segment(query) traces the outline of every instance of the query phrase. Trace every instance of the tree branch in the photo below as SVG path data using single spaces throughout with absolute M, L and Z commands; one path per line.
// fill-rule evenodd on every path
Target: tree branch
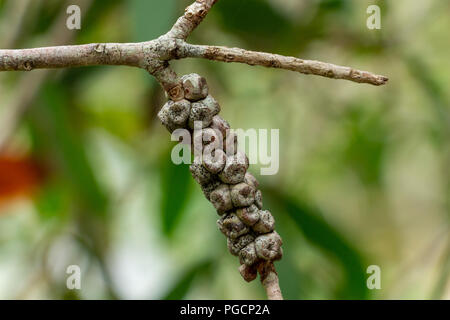
M 275 267 L 272 261 L 268 261 L 270 262 L 260 264 L 258 267 L 258 271 L 260 275 L 260 280 L 266 291 L 267 296 L 269 300 L 283 300 L 282 294 L 280 289 L 278 275 L 275 269 Z
M 260 52 L 250 51 L 238 48 L 230 48 L 218 46 L 195 45 L 183 43 L 184 57 L 206 58 L 206 59 L 225 62 L 235 62 L 274 68 L 284 69 L 306 74 L 310 74 L 322 76 L 335 79 L 344 79 L 359 83 L 367 83 L 375 85 L 382 85 L 389 81 L 387 77 L 351 68 L 313 60 L 305 60 L 293 57 L 289 57 L 275 54 Z
M 144 44 L 151 47 L 152 43 L 141 43 L 118 44 L 113 43 L 103 44 L 95 44 L 60 46 L 12 50 L 0 50 L 0 71 L 30 71 L 34 69 L 48 69 L 74 67 L 100 65 L 124 65 L 140 67 L 145 56 L 144 51 Z
M 172 38 L 186 40 L 187 38 L 202 21 L 208 13 L 212 7 L 218 0 L 197 0 L 193 4 L 187 7 L 183 16 L 178 19 L 172 28 L 167 34 L 167 36 Z

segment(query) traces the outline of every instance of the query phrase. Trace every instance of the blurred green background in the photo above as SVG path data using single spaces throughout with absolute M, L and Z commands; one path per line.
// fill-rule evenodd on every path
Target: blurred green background
M 276 264 L 284 297 L 290 299 L 450 299 L 450 118 L 449 114 L 450 60 L 450 1 L 437 0 L 421 1 L 399 0 L 221 0 L 189 39 L 192 43 L 234 46 L 332 62 L 389 76 L 390 80 L 387 86 L 377 87 L 271 69 L 191 59 L 172 63 L 178 74 L 196 72 L 206 76 L 211 92 L 222 105 L 222 115 L 235 128 L 280 128 L 280 172 L 275 176 L 260 176 L 258 164 L 250 168 L 263 185 L 264 205 L 275 215 L 278 231 L 284 239 L 284 258 Z M 145 71 L 124 67 L 92 67 L 66 70 L 0 74 L 0 134 L 5 140 L 0 156 L 0 299 L 95 299 L 265 299 L 265 294 L 258 280 L 248 284 L 239 277 L 238 260 L 227 252 L 225 237 L 216 229 L 216 213 L 190 175 L 186 165 L 176 166 L 170 162 L 171 138 L 155 117 L 166 98 L 158 84 Z M 61 0 L 0 0 L 0 48 L 19 48 L 76 43 L 145 41 L 165 33 L 190 1 L 162 0 L 65 1 Z M 67 5 L 79 4 L 82 11 L 82 29 L 74 32 L 65 27 Z M 82 273 L 82 290 L 66 290 L 67 265 L 80 265 Z M 366 7 L 377 3 L 382 9 L 381 30 L 368 30 Z M 369 290 L 366 285 L 368 265 L 381 267 L 381 290 Z

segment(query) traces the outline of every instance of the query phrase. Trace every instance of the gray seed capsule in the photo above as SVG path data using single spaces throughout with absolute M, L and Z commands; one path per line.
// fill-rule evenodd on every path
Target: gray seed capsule
M 249 266 L 253 265 L 257 262 L 258 258 L 255 247 L 255 243 L 253 242 L 252 242 L 242 249 L 239 253 L 239 260 L 241 264 L 244 264 Z
M 210 196 L 212 191 L 213 191 L 219 186 L 222 184 L 221 181 L 215 180 L 212 181 L 207 183 L 200 186 L 205 196 L 208 200 L 210 200 Z
M 246 246 L 254 241 L 254 236 L 249 234 L 244 234 L 246 235 L 241 236 L 236 239 L 227 238 L 227 245 L 228 249 L 232 255 L 237 256 L 239 255 L 240 250 L 244 248 Z
M 254 203 L 255 199 L 255 188 L 243 182 L 241 183 L 231 186 L 231 198 L 234 206 L 237 207 L 245 207 L 249 206 Z
M 229 126 L 228 122 L 218 115 L 217 115 L 212 118 L 211 128 L 221 133 L 222 137 L 222 139 L 226 139 L 225 138 L 230 129 L 230 124 Z
M 204 154 L 204 153 L 209 154 L 216 149 L 222 149 L 222 140 L 220 140 L 219 136 L 214 129 L 210 128 L 206 128 L 201 130 L 194 130 L 193 135 L 193 140 L 192 140 L 194 148 L 194 155 L 198 156 Z M 205 149 L 206 146 L 210 146 L 211 148 Z
M 173 132 L 175 129 L 182 128 L 186 127 L 187 121 L 189 117 L 191 108 L 191 103 L 184 99 L 174 102 L 176 101 L 169 100 L 161 109 L 158 114 L 158 117 L 163 124 L 169 132 Z
M 184 95 L 186 99 L 193 101 L 197 101 L 205 98 L 208 94 L 208 87 L 205 78 L 195 73 L 191 73 L 193 74 L 184 75 L 181 79 L 184 91 Z
M 212 97 L 209 94 L 205 99 L 192 103 L 189 118 L 189 127 L 194 130 L 194 121 L 202 121 L 202 129 L 207 127 L 212 123 L 212 118 L 220 112 L 220 107 L 216 100 Z
M 234 214 L 233 213 L 226 215 L 222 216 L 218 221 L 217 219 L 217 224 L 221 232 L 226 236 L 230 238 L 234 239 L 249 232 L 249 231 L 248 227 Z
M 255 266 L 248 266 L 244 264 L 239 267 L 239 271 L 241 275 L 245 281 L 250 282 L 256 279 L 257 275 L 257 270 Z
M 255 240 L 255 247 L 257 255 L 264 260 L 268 260 L 272 261 L 281 259 L 283 253 L 281 248 L 282 242 L 281 238 L 278 233 L 274 231 L 274 232 L 259 236 Z
M 229 131 L 226 136 L 225 135 L 223 146 L 224 144 L 224 151 L 226 152 L 227 156 L 231 156 L 236 154 L 238 151 L 238 139 L 237 135 L 233 132 Z
M 258 188 L 259 184 L 259 183 L 255 177 L 249 172 L 246 172 L 244 179 L 244 182 L 252 186 L 256 189 Z
M 239 152 L 234 155 L 228 157 L 223 171 L 219 174 L 219 178 L 225 183 L 232 184 L 236 184 L 242 182 L 244 179 L 245 174 L 248 168 L 248 158 L 243 152 Z
M 210 200 L 213 205 L 216 209 L 219 214 L 222 214 L 229 210 L 233 209 L 233 207 L 231 199 L 231 194 L 230 190 L 229 185 L 225 184 L 220 184 L 217 188 L 212 191 L 210 195 Z
M 214 174 L 217 174 L 221 172 L 225 166 L 226 160 L 226 156 L 222 149 L 216 149 L 213 153 L 209 154 L 203 155 L 203 164 L 205 168 L 209 171 Z
M 257 190 L 255 194 L 255 203 L 258 208 L 261 209 L 263 208 L 262 196 L 262 192 L 259 190 Z
M 198 183 L 203 186 L 208 184 L 214 181 L 215 180 L 215 176 L 211 173 L 198 161 L 194 161 L 190 166 L 189 169 L 192 175 L 197 182 Z
M 269 211 L 265 210 L 261 210 L 260 212 L 259 210 L 259 216 L 260 218 L 258 222 L 253 226 L 253 230 L 256 232 L 265 234 L 274 230 L 275 222 L 275 221 L 272 215 Z
M 250 205 L 252 206 L 236 209 L 236 214 L 246 225 L 251 226 L 255 225 L 259 220 L 260 219 L 259 214 L 259 209 L 254 205 Z

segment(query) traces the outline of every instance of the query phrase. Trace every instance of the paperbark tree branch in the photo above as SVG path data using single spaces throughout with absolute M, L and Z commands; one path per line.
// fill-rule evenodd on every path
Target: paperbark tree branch
M 311 74 L 336 79 L 342 79 L 360 83 L 366 83 L 374 85 L 382 85 L 389 81 L 387 77 L 348 67 L 312 60 L 306 60 L 269 53 L 250 51 L 238 48 L 230 48 L 218 46 L 194 45 L 179 39 L 175 39 L 166 35 L 156 40 L 139 43 L 98 43 L 82 45 L 49 47 L 29 49 L 7 50 L 0 50 L 0 71 L 30 71 L 34 69 L 51 68 L 59 68 L 104 65 L 120 65 L 137 67 L 146 69 L 154 75 L 155 69 L 161 69 L 162 63 L 175 59 L 192 58 L 202 58 L 215 61 L 244 63 L 252 66 L 256 65 L 293 71 L 305 74 Z
M 238 48 L 231 48 L 219 46 L 195 45 L 183 43 L 184 57 L 206 58 L 206 59 L 225 62 L 233 62 L 244 63 L 252 66 L 257 65 L 266 67 L 284 69 L 306 74 L 317 75 L 335 79 L 344 79 L 359 83 L 366 83 L 374 85 L 382 85 L 389 81 L 387 77 L 370 73 L 370 72 L 358 70 L 353 68 L 312 60 L 305 60 L 297 58 L 262 52 L 250 51 Z
M 184 15 L 179 18 L 174 25 L 167 35 L 172 38 L 186 40 L 187 38 L 202 21 L 208 13 L 212 7 L 218 0 L 198 0 L 186 8 Z
M 266 291 L 267 296 L 269 300 L 283 300 L 282 294 L 280 289 L 278 275 L 275 269 L 273 262 L 266 262 L 268 263 L 263 263 L 258 266 L 258 271 L 260 275 L 260 280 Z
M 136 67 L 145 69 L 157 79 L 172 100 L 181 100 L 184 94 L 178 76 L 168 65 L 171 60 L 187 58 L 201 58 L 211 60 L 227 62 L 235 62 L 289 70 L 305 74 L 312 74 L 337 79 L 344 79 L 359 83 L 366 83 L 374 85 L 382 85 L 389 81 L 387 77 L 351 68 L 318 61 L 306 60 L 269 53 L 249 51 L 243 49 L 189 44 L 184 41 L 202 21 L 213 6 L 219 0 L 198 0 L 186 8 L 185 12 L 175 23 L 171 30 L 157 39 L 139 43 L 102 43 L 10 50 L 0 50 L 0 71 L 30 71 L 34 69 L 47 69 L 102 65 L 120 65 Z M 262 284 L 265 288 L 269 299 L 282 299 L 278 278 L 273 262 L 261 264 L 258 268 Z

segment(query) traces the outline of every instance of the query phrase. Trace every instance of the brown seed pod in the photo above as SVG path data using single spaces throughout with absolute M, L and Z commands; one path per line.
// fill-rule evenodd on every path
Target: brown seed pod
M 204 146 L 216 142 L 221 146 L 222 145 L 219 136 L 215 130 L 211 128 L 205 128 L 201 130 L 195 130 L 193 135 L 194 141 L 196 141 L 200 142 Z
M 239 271 L 241 275 L 245 281 L 250 282 L 256 279 L 257 275 L 257 270 L 255 266 L 248 266 L 244 264 L 243 264 L 239 267 Z
M 263 208 L 262 196 L 262 192 L 259 190 L 258 189 L 255 193 L 255 203 L 258 208 L 261 209 Z
M 226 156 L 222 149 L 216 149 L 216 150 L 209 154 L 203 155 L 203 164 L 207 170 L 214 174 L 217 174 L 221 172 L 225 166 L 226 160 Z
M 259 221 L 252 227 L 255 232 L 262 233 L 262 234 L 270 232 L 274 230 L 275 222 L 275 221 L 271 213 L 267 210 L 262 210 L 260 211 L 259 212 Z
M 248 207 L 240 208 L 236 210 L 236 214 L 246 225 L 251 226 L 255 225 L 259 220 L 260 219 L 259 214 L 259 210 L 255 205 L 251 205 Z
M 231 186 L 231 198 L 234 206 L 237 207 L 245 207 L 249 206 L 254 203 L 255 199 L 255 188 L 243 182 L 238 184 Z
M 186 127 L 187 121 L 189 117 L 191 108 L 191 103 L 184 99 L 183 100 L 175 101 L 169 100 L 161 109 L 158 113 L 158 117 L 163 124 L 169 132 L 173 132 L 175 129 L 182 128 Z
M 248 233 L 249 231 L 248 227 L 233 213 L 229 213 L 231 214 L 223 215 L 218 221 L 217 219 L 217 224 L 221 232 L 226 236 L 230 238 L 234 239 L 240 236 Z
M 198 183 L 203 186 L 215 181 L 215 176 L 206 169 L 200 162 L 195 160 L 190 166 L 189 169 L 192 175 L 197 182 Z
M 212 123 L 212 118 L 220 112 L 220 106 L 214 98 L 208 95 L 205 99 L 192 103 L 188 122 L 191 129 L 194 129 L 194 121 L 202 121 L 202 129 L 207 127 Z
M 246 172 L 244 179 L 244 182 L 252 186 L 256 189 L 258 188 L 259 184 L 259 183 L 255 177 L 249 172 Z
M 265 260 L 275 261 L 281 259 L 283 253 L 281 248 L 282 242 L 281 238 L 278 233 L 275 231 L 270 233 L 258 236 L 255 240 L 255 247 L 257 255 L 261 258 Z
M 231 156 L 227 156 L 227 160 L 223 171 L 219 174 L 219 178 L 225 183 L 232 184 L 236 184 L 242 182 L 244 179 L 245 174 L 248 168 L 248 158 L 243 152 L 239 152 Z
M 226 151 L 227 156 L 231 156 L 237 153 L 238 151 L 238 137 L 234 132 L 228 131 L 227 135 L 224 138 L 224 144 L 223 142 L 224 148 L 225 153 Z
M 203 154 L 207 155 L 211 153 L 216 149 L 222 149 L 222 142 L 219 136 L 214 129 L 210 128 L 206 128 L 199 130 L 194 130 L 192 142 L 193 144 L 194 155 L 198 157 Z M 212 146 L 209 148 L 205 150 L 206 146 Z
M 253 265 L 258 261 L 258 257 L 256 251 L 254 242 L 252 242 L 242 249 L 239 253 L 239 260 L 241 264 L 244 264 L 249 266 Z
M 222 136 L 222 139 L 226 139 L 225 138 L 227 134 L 230 129 L 230 124 L 229 126 L 228 122 L 218 115 L 217 115 L 213 117 L 212 120 L 210 127 L 218 132 L 220 132 Z
M 230 190 L 229 185 L 225 184 L 220 184 L 217 188 L 212 191 L 209 198 L 211 202 L 216 209 L 219 214 L 222 214 L 232 209 L 233 209 L 233 207 L 231 199 L 231 194 Z
M 207 183 L 200 186 L 205 196 L 208 200 L 210 200 L 210 196 L 212 191 L 213 191 L 219 186 L 222 184 L 221 181 L 217 180 L 213 180 L 213 181 Z
M 184 89 L 184 95 L 186 99 L 193 101 L 197 101 L 205 98 L 208 94 L 208 87 L 205 78 L 195 73 L 185 75 L 181 77 L 182 84 Z
M 232 255 L 237 256 L 238 256 L 241 249 L 242 249 L 249 244 L 253 242 L 255 238 L 253 235 L 249 234 L 244 234 L 246 235 L 241 236 L 236 239 L 227 238 L 227 245 L 228 249 Z

